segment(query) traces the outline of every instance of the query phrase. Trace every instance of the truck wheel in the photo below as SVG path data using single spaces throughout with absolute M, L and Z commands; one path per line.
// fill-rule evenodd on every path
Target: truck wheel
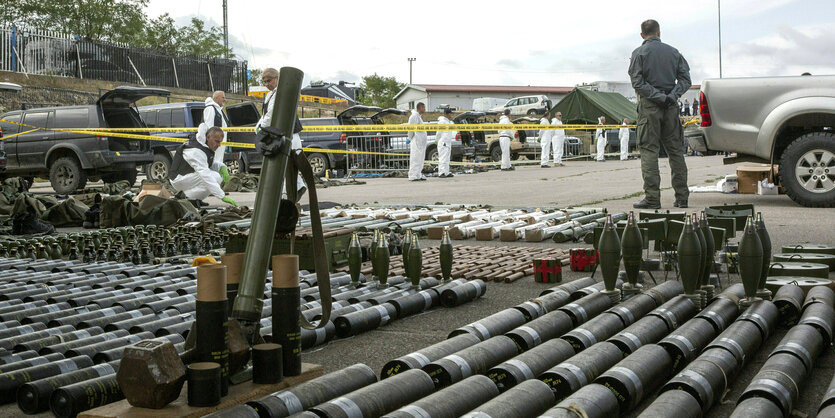
M 530 116 L 534 116 L 538 113 L 536 109 L 531 109 L 527 111 L 527 115 Z
M 50 168 L 49 175 L 50 182 L 54 191 L 58 194 L 68 194 L 85 187 L 87 180 L 86 174 L 82 169 L 80 164 L 76 158 L 71 156 L 57 158 L 52 164 Z
M 518 152 L 516 153 L 511 153 L 511 160 L 515 161 L 519 159 L 520 158 L 520 154 Z
M 437 148 L 438 147 L 432 147 L 427 151 L 426 158 L 427 161 L 439 161 L 439 152 Z
M 307 158 L 311 166 L 313 173 L 314 177 L 324 177 L 328 167 L 328 159 L 326 155 L 319 153 L 314 153 L 307 156 Z
M 172 162 L 170 156 L 158 152 L 154 154 L 153 162 L 148 165 L 147 172 L 148 179 L 153 182 L 161 183 L 168 179 L 170 167 Z
M 788 196 L 798 204 L 809 207 L 835 207 L 835 136 L 831 133 L 816 132 L 804 135 L 794 140 L 785 150 L 780 161 L 780 180 Z
M 227 168 L 230 174 L 234 175 L 246 173 L 245 172 L 244 164 L 240 156 L 238 159 L 232 160 L 227 163 Z
M 501 147 L 497 145 L 490 150 L 490 155 L 493 162 L 500 162 L 502 158 L 502 154 Z

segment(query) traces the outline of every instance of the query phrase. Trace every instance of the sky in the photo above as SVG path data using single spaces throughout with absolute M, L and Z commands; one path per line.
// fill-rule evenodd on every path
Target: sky
M 571 86 L 598 81 L 627 81 L 627 68 L 632 50 L 641 44 L 640 23 L 649 17 L 660 21 L 661 40 L 677 48 L 689 62 L 693 84 L 720 76 L 719 55 L 718 1 L 643 0 L 529 1 L 372 1 L 360 0 L 344 1 L 228 0 L 229 41 L 238 59 L 247 60 L 250 68 L 293 66 L 305 71 L 305 82 L 312 80 L 359 82 L 364 75 L 376 74 L 396 77 L 399 82 L 409 82 L 409 57 L 414 58 L 412 81 L 417 84 L 469 84 Z M 835 74 L 835 24 L 835 0 L 721 0 L 722 77 L 797 75 L 807 71 L 816 74 Z M 196 16 L 220 27 L 223 20 L 221 0 L 150 0 L 146 13 L 152 17 L 168 12 L 180 24 Z

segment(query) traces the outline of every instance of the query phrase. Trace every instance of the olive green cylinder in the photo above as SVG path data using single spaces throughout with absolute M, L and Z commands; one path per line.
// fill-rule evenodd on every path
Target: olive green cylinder
M 356 232 L 354 232 L 348 249 L 348 256 L 349 272 L 351 279 L 351 283 L 355 288 L 358 284 L 360 279 L 362 263 L 362 250 L 360 246 L 359 240 Z
M 244 257 L 238 294 L 233 305 L 233 317 L 249 322 L 257 322 L 261 316 L 267 268 L 270 261 L 272 244 L 275 233 L 279 205 L 291 146 L 290 141 L 295 123 L 297 104 L 304 74 L 301 70 L 290 67 L 283 67 L 280 71 L 272 117 L 272 125 L 285 135 L 287 140 L 282 144 L 277 154 L 264 158 L 260 175 L 260 186 L 256 195 L 249 235 Z
M 418 238 L 416 234 L 412 234 L 412 241 L 409 247 L 409 255 L 408 257 L 409 263 L 407 267 L 407 275 L 411 282 L 413 288 L 417 288 L 420 287 L 420 283 L 422 268 L 422 253 Z
M 613 223 L 611 215 L 607 215 L 598 245 L 599 261 L 605 287 L 607 291 L 614 291 L 619 269 L 621 257 L 621 244 Z
M 380 286 L 386 286 L 389 272 L 390 262 L 390 257 L 387 242 L 385 236 L 381 234 L 374 254 L 376 262 L 377 272 L 378 279 Z
M 772 245 L 771 240 L 762 216 L 761 212 L 758 212 L 756 216 L 755 225 L 756 231 L 761 243 L 763 254 L 762 263 L 762 267 L 758 284 L 757 289 L 764 289 L 768 273 L 768 268 L 772 259 Z
M 714 255 L 716 248 L 716 244 L 714 240 L 713 234 L 710 229 L 709 223 L 705 213 L 701 212 L 699 223 L 699 226 L 705 239 L 706 247 L 706 251 L 704 255 L 705 261 L 705 267 L 702 273 L 701 280 L 701 285 L 705 286 L 710 284 L 709 278 L 714 264 Z
M 763 247 L 752 218 L 748 217 L 739 243 L 738 256 L 739 271 L 742 283 L 744 287 L 746 297 L 751 298 L 755 296 L 761 275 L 763 263 Z
M 447 230 L 444 230 L 439 250 L 439 261 L 441 269 L 442 278 L 446 283 L 452 279 L 451 275 L 453 260 L 453 246 Z
M 641 232 L 637 225 L 633 212 L 630 212 L 627 219 L 627 223 L 622 234 L 621 242 L 622 246 L 623 263 L 628 282 L 634 286 L 637 282 L 639 272 L 642 261 L 643 245 L 643 240 Z
M 406 231 L 402 246 L 402 256 L 403 264 L 404 268 L 408 269 L 409 263 L 409 249 L 411 245 L 412 237 L 412 232 L 410 229 Z
M 701 274 L 700 266 L 703 259 L 701 253 L 701 245 L 695 228 L 690 217 L 686 217 L 684 226 L 677 245 L 678 261 L 678 266 L 682 284 L 684 288 L 685 294 L 691 295 L 695 293 L 698 286 Z

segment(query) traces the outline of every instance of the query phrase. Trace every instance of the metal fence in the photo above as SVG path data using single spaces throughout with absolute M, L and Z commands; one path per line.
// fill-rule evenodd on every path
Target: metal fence
M 348 136 L 346 143 L 349 150 L 374 153 L 375 154 L 347 154 L 345 165 L 349 174 L 359 172 L 378 172 L 403 171 L 408 170 L 409 162 L 409 148 L 406 144 L 405 132 L 396 134 L 364 134 Z
M 59 32 L 23 29 L 14 27 L 0 27 L 0 70 L 33 74 L 72 77 L 207 91 L 221 90 L 244 95 L 248 93 L 246 61 L 241 61 L 207 57 L 179 56 L 164 54 L 154 50 L 136 48 L 110 43 L 99 42 Z

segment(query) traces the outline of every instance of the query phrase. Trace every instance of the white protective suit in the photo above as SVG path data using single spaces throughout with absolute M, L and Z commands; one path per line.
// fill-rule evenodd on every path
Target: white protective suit
M 555 129 L 551 132 L 553 132 L 552 143 L 554 159 L 554 164 L 562 164 L 562 159 L 564 150 L 565 134 L 565 129 Z M 551 125 L 562 125 L 562 121 L 554 117 L 551 122 Z
M 629 128 L 623 127 L 619 129 L 620 153 L 620 160 L 628 160 L 629 152 L 629 138 L 630 134 L 629 132 Z M 624 127 L 627 123 L 623 123 Z
M 206 155 L 202 150 L 194 148 L 188 148 L 183 150 L 183 158 L 195 171 L 185 175 L 180 175 L 170 182 L 175 190 L 183 192 L 189 200 L 202 200 L 210 196 L 214 196 L 220 199 L 225 198 L 225 193 L 221 188 L 222 178 L 219 172 L 220 168 L 224 165 L 222 161 L 215 159 L 213 164 L 209 167 Z M 201 145 L 206 146 L 206 133 L 209 129 L 206 125 L 201 123 L 196 138 Z
M 262 107 L 262 116 L 256 126 L 256 130 L 261 127 L 270 126 L 275 100 L 274 100 L 276 89 L 269 92 L 265 97 L 265 101 Z M 302 150 L 302 141 L 298 133 L 294 133 L 291 143 L 291 150 Z M 305 188 L 305 183 L 299 174 L 297 177 L 297 189 L 301 190 Z M 285 193 L 284 189 L 281 193 Z
M 421 174 L 424 165 L 427 142 L 427 131 L 409 131 L 407 135 L 410 142 L 410 161 L 408 175 L 409 180 L 418 180 L 426 177 Z M 408 121 L 409 125 L 419 125 L 424 123 L 420 115 L 417 110 L 413 110 Z
M 541 157 L 541 166 L 547 166 L 549 163 L 551 148 L 552 136 L 554 131 L 550 129 L 541 129 L 539 132 L 540 137 Z M 540 125 L 545 125 L 549 127 L 550 123 L 547 117 L 543 117 L 540 122 Z
M 498 130 L 499 136 L 499 145 L 502 151 L 501 166 L 502 169 L 507 169 L 511 168 L 511 153 L 510 144 L 514 130 L 509 129 Z M 511 125 L 512 123 L 507 115 L 502 115 L 498 123 Z
M 226 116 L 223 112 L 221 106 L 214 102 L 213 97 L 208 97 L 205 101 L 205 106 L 203 114 L 203 122 L 209 127 L 215 126 L 215 116 L 218 112 L 221 116 L 221 123 L 220 127 L 224 128 L 228 126 L 228 122 Z M 221 145 L 215 152 L 215 161 L 224 161 L 225 146 Z M 224 130 L 223 137 L 223 142 L 227 142 L 227 134 Z
M 596 150 L 597 150 L 596 161 L 605 161 L 605 155 L 604 155 L 606 143 L 606 133 L 605 129 L 600 128 L 595 130 Z M 603 117 L 599 118 L 598 117 L 599 125 L 603 125 L 602 118 Z
M 439 155 L 438 176 L 450 174 L 450 163 L 452 142 L 456 134 L 456 131 L 437 131 L 436 136 L 436 143 Z M 440 116 L 438 119 L 438 124 L 453 124 L 453 122 L 444 116 Z

